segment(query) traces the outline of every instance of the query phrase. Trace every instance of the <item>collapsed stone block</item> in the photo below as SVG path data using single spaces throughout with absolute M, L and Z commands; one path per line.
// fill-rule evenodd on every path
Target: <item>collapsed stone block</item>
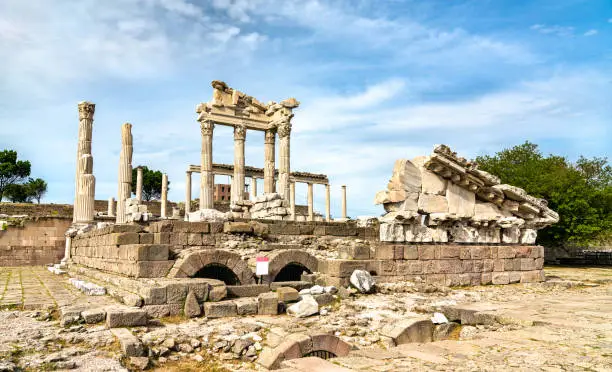
M 279 295 L 276 293 L 263 293 L 258 296 L 258 315 L 278 315 L 278 309 Z

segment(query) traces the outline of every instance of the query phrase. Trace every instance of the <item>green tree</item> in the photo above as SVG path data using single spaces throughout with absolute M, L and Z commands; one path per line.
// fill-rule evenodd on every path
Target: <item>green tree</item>
M 42 179 L 38 178 L 34 179 L 30 178 L 28 183 L 24 185 L 28 188 L 29 194 L 33 199 L 37 200 L 37 202 L 39 205 L 42 198 L 46 193 L 47 191 L 47 183 Z
M 482 169 L 500 177 L 503 182 L 523 188 L 530 194 L 547 200 L 551 208 L 559 213 L 560 221 L 556 224 L 542 230 L 538 235 L 538 243 L 549 246 L 575 244 L 589 244 L 609 237 L 612 226 L 612 169 L 605 158 L 589 159 L 582 157 L 573 164 L 563 157 L 553 155 L 545 156 L 540 152 L 536 144 L 525 142 L 524 144 L 500 151 L 493 156 L 480 156 L 475 159 Z
M 132 185 L 131 190 L 134 194 L 136 191 L 137 169 L 138 167 L 142 168 L 143 174 L 143 189 L 142 196 L 143 200 L 147 201 L 156 200 L 161 198 L 162 180 L 162 173 L 163 172 L 149 169 L 147 166 L 138 166 L 132 170 Z M 168 181 L 168 191 L 170 188 L 170 181 Z
M 8 200 L 14 203 L 31 203 L 32 199 L 29 188 L 27 184 L 18 184 L 14 183 L 9 185 L 5 188 L 4 194 Z
M 13 150 L 4 150 L 0 152 L 0 202 L 2 201 L 6 188 L 12 185 L 21 183 L 30 175 L 31 165 L 29 161 L 17 161 L 17 152 Z

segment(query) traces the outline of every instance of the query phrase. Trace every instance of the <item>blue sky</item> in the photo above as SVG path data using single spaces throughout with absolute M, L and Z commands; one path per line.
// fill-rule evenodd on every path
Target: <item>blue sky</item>
M 340 214 L 340 184 L 347 184 L 350 216 L 379 214 L 383 209 L 372 204 L 375 192 L 385 188 L 395 159 L 430 154 L 433 144 L 444 143 L 468 157 L 489 153 L 529 140 L 541 145 L 542 150 L 575 159 L 579 156 L 610 156 L 612 148 L 612 6 L 611 0 L 383 1 L 243 0 L 2 0 L 0 10 L 0 149 L 11 148 L 33 163 L 32 175 L 49 181 L 47 202 L 72 203 L 78 119 L 76 105 L 84 99 L 97 103 L 93 148 L 97 200 L 116 195 L 121 123 L 132 122 L 135 141 L 134 165 L 143 164 L 169 173 L 171 200 L 182 201 L 184 193 L 184 172 L 188 164 L 198 164 L 200 140 L 195 105 L 211 98 L 210 80 L 218 79 L 265 102 L 294 96 L 302 103 L 294 119 L 292 142 L 292 169 L 328 174 L 332 185 L 332 215 Z M 232 129 L 217 126 L 214 145 L 215 162 L 233 163 Z M 263 133 L 247 133 L 246 164 L 263 166 Z M 324 211 L 324 187 L 315 187 L 315 210 Z M 297 203 L 306 202 L 306 185 L 297 187 Z M 194 197 L 199 181 L 194 177 Z

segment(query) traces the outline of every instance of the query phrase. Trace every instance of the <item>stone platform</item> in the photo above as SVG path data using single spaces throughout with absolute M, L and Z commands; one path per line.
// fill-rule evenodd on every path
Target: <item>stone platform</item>
M 390 242 L 380 241 L 379 225 L 361 226 L 354 222 L 305 222 L 262 220 L 237 220 L 229 222 L 191 222 L 167 220 L 145 224 L 114 225 L 92 230 L 74 237 L 71 248 L 72 264 L 71 273 L 110 288 L 109 291 L 127 305 L 148 307 L 152 316 L 180 313 L 188 291 L 195 291 L 199 303 L 222 300 L 230 287 L 232 295 L 254 297 L 271 289 L 270 284 L 281 281 L 300 281 L 306 273 L 311 284 L 347 286 L 353 270 L 367 270 L 379 283 L 413 281 L 442 286 L 457 286 L 538 282 L 543 280 L 544 249 L 540 246 L 519 244 L 488 244 Z M 255 275 L 256 257 L 267 257 L 269 261 L 269 273 L 260 279 Z M 258 281 L 265 286 L 256 286 Z

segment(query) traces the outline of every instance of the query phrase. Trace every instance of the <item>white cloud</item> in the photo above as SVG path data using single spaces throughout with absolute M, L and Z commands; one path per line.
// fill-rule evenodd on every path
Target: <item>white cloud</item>
M 591 29 L 589 30 L 582 35 L 584 36 L 593 36 L 598 34 L 598 31 L 595 29 Z
M 125 80 L 165 78 L 176 72 L 178 67 L 185 62 L 197 60 L 201 63 L 212 65 L 220 59 L 238 55 L 248 57 L 247 52 L 255 50 L 266 38 L 256 32 L 243 33 L 240 28 L 222 23 L 205 15 L 202 9 L 184 0 L 109 0 L 101 7 L 98 1 L 84 0 L 76 3 L 65 0 L 57 0 L 51 8 L 45 0 L 33 0 L 26 3 L 19 0 L 7 0 L 0 3 L 0 70 L 12 72 L 0 75 L 0 84 L 10 88 L 13 93 L 26 92 L 30 95 L 56 94 L 57 89 L 80 79 L 81 84 L 110 77 Z
M 553 25 L 549 26 L 541 24 L 535 24 L 530 27 L 530 29 L 538 32 L 544 34 L 549 34 L 561 37 L 573 36 L 574 32 L 574 27 L 568 26 Z

